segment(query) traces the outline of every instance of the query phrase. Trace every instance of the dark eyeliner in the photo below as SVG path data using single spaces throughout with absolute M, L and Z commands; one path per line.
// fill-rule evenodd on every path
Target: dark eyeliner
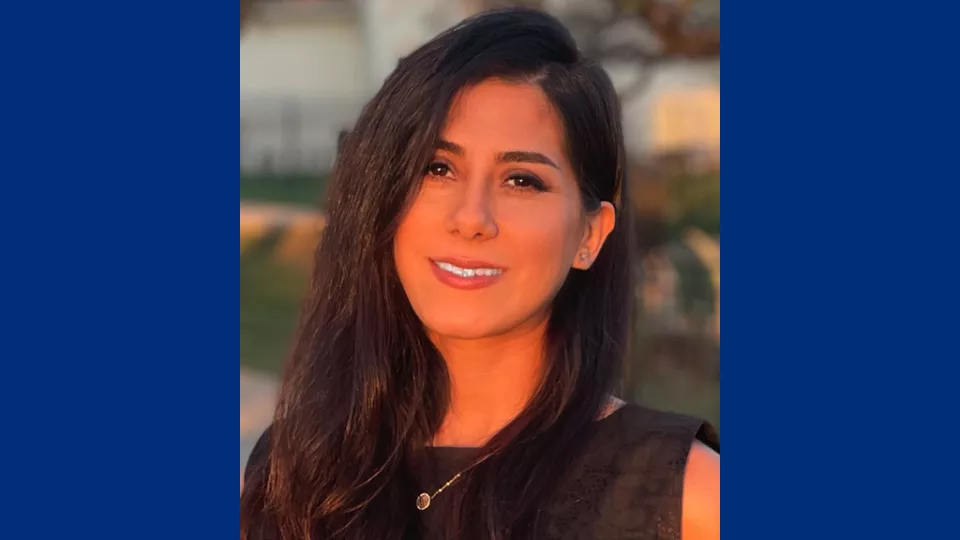
M 432 172 L 436 168 L 444 168 L 448 173 L 452 170 L 451 166 L 445 162 L 440 160 L 432 160 L 425 168 L 423 174 L 428 175 L 435 177 L 443 177 L 446 175 L 437 175 Z
M 537 192 L 545 192 L 549 191 L 547 184 L 535 175 L 524 173 L 526 174 L 513 174 L 508 177 L 507 180 L 522 180 L 530 185 L 524 186 L 509 186 L 510 188 L 520 190 L 533 190 Z

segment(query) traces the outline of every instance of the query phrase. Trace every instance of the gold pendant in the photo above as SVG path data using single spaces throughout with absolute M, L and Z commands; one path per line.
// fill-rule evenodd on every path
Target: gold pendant
M 428 508 L 431 502 L 431 498 L 429 494 L 425 493 L 421 493 L 417 498 L 416 503 L 418 510 L 422 511 Z

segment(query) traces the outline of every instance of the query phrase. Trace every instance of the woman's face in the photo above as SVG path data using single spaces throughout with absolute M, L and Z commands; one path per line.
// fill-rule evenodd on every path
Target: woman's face
M 399 276 L 411 305 L 430 333 L 453 339 L 473 339 L 497 336 L 537 325 L 546 319 L 552 301 L 571 268 L 588 269 L 614 224 L 613 206 L 605 202 L 597 213 L 584 212 L 574 172 L 564 150 L 565 136 L 561 120 L 538 85 L 489 80 L 463 90 L 451 108 L 434 159 L 424 172 L 423 185 L 400 225 L 394 241 L 394 254 Z

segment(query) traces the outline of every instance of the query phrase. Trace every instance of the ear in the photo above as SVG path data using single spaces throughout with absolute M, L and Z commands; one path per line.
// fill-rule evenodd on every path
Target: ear
M 598 210 L 588 215 L 585 229 L 576 255 L 572 265 L 575 269 L 588 270 L 595 260 L 607 238 L 614 228 L 616 220 L 616 211 L 612 203 L 603 200 Z

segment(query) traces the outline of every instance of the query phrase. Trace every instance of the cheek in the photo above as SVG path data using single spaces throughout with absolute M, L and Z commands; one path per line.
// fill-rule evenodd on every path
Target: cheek
M 569 208 L 553 208 L 549 211 L 539 212 L 527 211 L 516 215 L 511 226 L 504 229 L 512 232 L 508 243 L 511 247 L 512 255 L 518 266 L 523 268 L 524 280 L 537 288 L 558 288 L 569 271 L 579 243 L 577 214 Z
M 424 250 L 421 244 L 432 235 L 437 234 L 437 229 L 433 224 L 430 212 L 425 212 L 421 204 L 414 204 L 401 221 L 394 238 L 394 257 L 399 271 L 403 274 L 405 267 Z

